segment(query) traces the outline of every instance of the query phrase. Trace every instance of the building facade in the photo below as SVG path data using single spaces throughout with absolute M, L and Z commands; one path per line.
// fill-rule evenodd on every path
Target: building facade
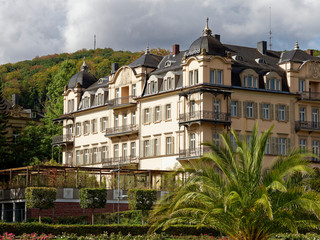
M 320 106 L 320 58 L 312 56 L 312 51 L 301 51 L 297 43 L 293 50 L 282 52 L 267 50 L 267 42 L 258 42 L 257 48 L 230 45 L 221 43 L 219 35 L 213 35 L 207 24 L 200 37 L 193 42 L 187 50 L 181 52 L 178 45 L 174 44 L 172 54 L 162 57 L 151 54 L 148 49 L 141 57 L 128 65 L 118 68 L 117 64 L 113 64 L 111 74 L 105 78 L 97 79 L 90 73 L 84 61 L 79 73 L 72 77 L 64 92 L 64 114 L 58 119 L 63 125 L 63 135 L 54 137 L 53 144 L 63 146 L 63 164 L 71 166 L 113 167 L 119 166 L 140 169 L 168 170 L 174 168 L 185 161 L 200 157 L 206 150 L 200 143 L 205 142 L 221 142 L 219 134 L 232 128 L 243 138 L 248 140 L 253 126 L 257 121 L 260 131 L 264 131 L 274 126 L 266 150 L 265 164 L 269 165 L 275 156 L 287 154 L 291 148 L 299 148 L 309 149 L 319 156 L 320 138 L 319 110 Z M 316 163 L 318 159 L 311 159 Z M 235 139 L 230 140 L 235 143 Z

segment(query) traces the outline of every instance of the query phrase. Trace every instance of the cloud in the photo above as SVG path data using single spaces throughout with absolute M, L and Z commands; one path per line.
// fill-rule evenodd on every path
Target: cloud
M 293 48 L 297 39 L 302 49 L 313 48 L 320 49 L 320 16 L 318 12 L 320 1 L 314 0 L 269 0 L 265 1 L 249 0 L 240 1 L 236 0 L 143 0 L 53 0 L 49 1 L 33 0 L 0 0 L 0 27 L 2 31 L 0 42 L 0 63 L 11 62 L 27 59 L 31 59 L 37 56 L 63 52 L 72 52 L 84 48 L 89 49 L 93 48 L 93 35 L 97 35 L 97 47 L 103 48 L 110 47 L 116 50 L 125 50 L 136 51 L 143 50 L 147 46 L 171 49 L 172 44 L 177 43 L 181 45 L 181 49 L 187 49 L 192 42 L 200 36 L 205 24 L 206 17 L 210 18 L 209 24 L 214 33 L 220 34 L 223 43 L 255 47 L 257 42 L 263 40 L 269 40 L 269 9 L 271 5 L 272 15 L 272 48 L 276 50 L 288 50 Z

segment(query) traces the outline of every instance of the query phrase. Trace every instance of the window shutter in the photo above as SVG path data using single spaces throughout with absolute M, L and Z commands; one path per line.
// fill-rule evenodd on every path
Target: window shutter
M 154 108 L 151 107 L 149 110 L 150 111 L 149 114 L 150 123 L 154 122 L 154 118 L 155 120 L 154 115 Z
M 145 109 L 143 109 L 142 114 L 142 123 L 145 123 Z
M 279 106 L 277 103 L 275 106 L 275 120 L 279 120 Z
M 152 156 L 156 155 L 154 153 L 154 148 L 155 150 L 154 145 L 154 140 L 150 140 L 150 154 L 148 155 Z
M 171 148 L 171 153 L 174 154 L 175 153 L 174 150 L 174 137 L 171 137 L 171 143 L 172 141 Z
M 291 139 L 289 138 L 287 138 L 286 143 L 287 143 L 286 154 L 288 154 L 291 148 Z
M 103 118 L 100 118 L 100 132 L 104 131 L 103 130 Z
M 285 121 L 289 121 L 289 107 L 290 106 L 286 105 L 285 110 L 286 110 L 285 115 Z
M 84 150 L 80 150 L 80 154 L 79 165 L 83 165 L 84 155 Z
M 278 138 L 275 137 L 274 140 L 275 149 L 275 153 L 273 154 L 278 155 L 279 155 L 279 144 L 278 146 L 279 143 Z
M 179 100 L 177 103 L 177 107 L 176 111 L 173 111 L 173 113 L 176 113 L 176 119 L 179 120 Z M 230 111 L 229 110 L 229 112 L 230 112 Z
M 95 120 L 91 120 L 91 124 L 90 129 L 91 129 L 91 133 L 94 133 L 94 129 L 93 126 L 94 128 L 93 124 L 94 126 L 93 121 Z
M 274 113 L 273 104 L 270 104 L 270 120 L 273 120 L 274 118 Z
M 259 111 L 260 119 L 263 119 L 263 104 L 261 103 L 259 103 Z
M 93 160 L 92 162 L 93 159 L 93 155 L 92 157 L 93 153 L 93 149 L 89 149 L 89 155 L 88 164 L 92 164 Z
M 247 111 L 246 113 L 247 107 L 247 102 L 243 102 L 243 116 L 246 117 L 247 117 Z
M 257 103 L 254 103 L 253 106 L 253 118 L 257 119 L 258 117 Z
M 242 112 L 242 110 L 241 107 L 242 109 L 241 101 L 237 101 L 237 116 L 240 117 L 241 117 L 242 113 L 241 115 Z
M 166 120 L 166 105 L 162 105 L 161 107 L 162 113 L 162 120 Z

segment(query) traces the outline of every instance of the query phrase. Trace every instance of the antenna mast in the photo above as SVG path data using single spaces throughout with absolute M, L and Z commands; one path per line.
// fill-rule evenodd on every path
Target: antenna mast
M 96 35 L 94 33 L 94 51 L 96 48 Z
M 271 5 L 269 8 L 269 15 L 270 13 L 269 20 L 269 29 L 270 27 L 269 34 L 269 47 L 271 51 L 272 47 L 272 38 L 271 23 Z

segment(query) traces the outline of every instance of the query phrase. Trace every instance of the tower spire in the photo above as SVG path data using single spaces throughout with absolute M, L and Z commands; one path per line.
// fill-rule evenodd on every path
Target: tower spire
M 294 50 L 298 50 L 299 49 L 299 45 L 297 40 L 295 44 Z
M 212 31 L 211 30 L 208 25 L 209 20 L 208 16 L 206 20 L 206 25 L 203 31 L 201 32 L 203 32 L 203 36 L 211 36 Z
M 85 61 L 85 56 L 83 59 L 83 63 L 80 69 L 82 71 L 87 71 L 88 69 L 88 67 Z

